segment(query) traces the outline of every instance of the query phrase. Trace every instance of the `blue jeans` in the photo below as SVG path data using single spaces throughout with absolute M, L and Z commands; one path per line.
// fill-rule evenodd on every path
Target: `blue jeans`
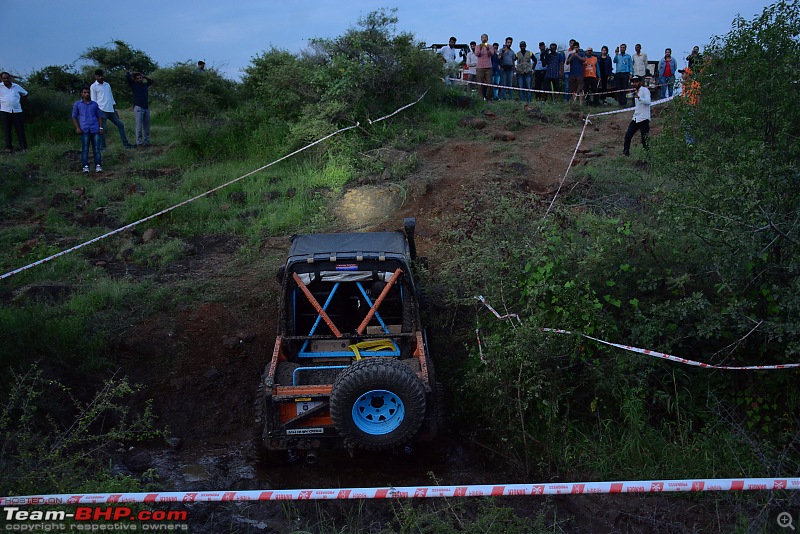
M 667 77 L 659 76 L 658 81 L 661 86 L 661 98 L 673 97 L 673 95 L 675 80 L 674 76 Z
M 565 71 L 564 78 L 564 100 L 568 102 L 570 101 L 571 94 L 569 91 L 569 73 Z
M 149 108 L 143 108 L 139 106 L 134 106 L 134 114 L 136 126 L 136 139 L 137 145 L 150 145 L 150 112 Z
M 80 134 L 82 147 L 81 150 L 81 162 L 83 166 L 88 166 L 88 155 L 89 147 L 91 144 L 93 151 L 95 165 L 101 165 L 101 154 L 100 150 L 103 136 L 98 133 L 84 132 Z
M 496 71 L 493 71 L 492 78 L 492 84 L 495 85 L 500 85 L 500 80 L 501 78 L 500 71 L 494 72 Z M 497 100 L 499 94 L 499 90 L 496 86 L 494 89 L 494 99 Z
M 500 97 L 503 99 L 513 99 L 513 89 L 511 89 L 513 86 L 513 70 L 501 70 L 500 76 L 501 78 L 500 85 L 502 86 L 500 92 Z
M 101 111 L 104 131 L 106 131 L 106 124 L 108 120 L 117 126 L 122 141 L 124 146 L 130 146 L 126 136 L 124 125 L 115 112 L 109 112 Z M 106 140 L 105 136 L 101 136 L 100 142 L 103 149 L 106 148 Z
M 533 77 L 532 73 L 522 74 L 518 73 L 517 76 L 518 87 L 521 89 L 532 89 L 532 81 Z M 519 99 L 521 102 L 524 101 L 531 102 L 533 93 L 530 91 L 519 91 Z

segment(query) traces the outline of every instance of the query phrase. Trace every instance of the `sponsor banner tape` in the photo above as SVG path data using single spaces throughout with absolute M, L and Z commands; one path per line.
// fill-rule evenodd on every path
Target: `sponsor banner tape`
M 725 366 L 709 364 L 687 359 L 653 350 L 615 343 L 604 340 L 584 334 L 578 334 L 582 337 L 610 346 L 632 352 L 646 355 L 688 365 L 701 367 L 710 369 L 731 370 L 778 370 L 785 369 L 800 368 L 800 363 L 796 363 L 772 365 L 736 366 Z M 507 320 L 513 318 L 520 322 L 522 322 L 517 314 L 510 314 L 502 316 L 493 308 L 483 296 L 474 297 L 482 303 L 500 320 Z M 540 328 L 545 332 L 570 335 L 575 334 L 567 330 L 550 328 Z M 481 361 L 485 360 L 481 350 Z
M 744 478 L 740 479 L 705 479 L 551 483 L 529 484 L 466 485 L 309 489 L 259 490 L 233 490 L 178 492 L 63 494 L 0 497 L 0 506 L 20 505 L 89 504 L 126 503 L 166 503 L 244 501 L 328 500 L 375 499 L 402 499 L 458 497 L 523 496 L 589 494 L 686 492 L 735 491 L 761 491 L 800 490 L 800 478 Z

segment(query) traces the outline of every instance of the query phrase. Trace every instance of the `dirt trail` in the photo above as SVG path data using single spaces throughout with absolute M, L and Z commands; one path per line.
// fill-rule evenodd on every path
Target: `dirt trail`
M 451 444 L 446 460 L 427 465 L 399 460 L 391 462 L 366 458 L 366 464 L 350 464 L 345 471 L 334 461 L 333 467 L 297 466 L 267 473 L 257 470 L 251 457 L 250 440 L 254 387 L 274 344 L 277 286 L 273 274 L 289 247 L 288 239 L 271 239 L 266 243 L 263 258 L 243 270 L 233 271 L 235 247 L 225 247 L 218 236 L 208 238 L 209 247 L 200 245 L 192 261 L 175 269 L 172 277 L 196 279 L 198 286 L 208 280 L 225 283 L 222 300 L 149 317 L 133 325 L 115 348 L 115 361 L 137 382 L 145 385 L 141 399 L 152 398 L 159 421 L 169 429 L 172 447 L 156 444 L 129 450 L 120 456 L 118 469 L 139 474 L 154 466 L 160 471 L 160 484 L 175 490 L 242 489 L 277 487 L 308 487 L 429 484 L 428 469 L 436 472 L 440 483 L 494 483 L 497 476 L 459 446 Z M 403 217 L 417 217 L 419 252 L 431 256 L 440 238 L 442 216 L 466 210 L 466 192 L 502 181 L 548 203 L 563 177 L 584 123 L 579 112 L 574 112 L 566 124 L 554 125 L 537 120 L 536 108 L 517 104 L 520 121 L 501 118 L 493 113 L 473 114 L 487 122 L 484 129 L 471 131 L 470 138 L 417 148 L 417 169 L 401 183 L 359 186 L 348 191 L 334 208 L 340 216 L 341 230 L 393 229 L 402 227 Z M 564 186 L 581 181 L 580 167 L 592 157 L 607 157 L 621 152 L 622 135 L 631 115 L 627 112 L 598 120 L 588 128 L 579 157 Z M 291 528 L 278 506 L 245 511 L 241 507 L 225 512 L 227 524 L 252 525 L 254 521 L 268 530 L 281 531 Z M 193 507 L 196 521 L 213 528 L 215 519 L 212 507 Z M 515 141 L 493 140 L 494 135 L 513 130 Z M 571 504 L 573 515 L 591 504 Z M 383 466 L 375 471 L 376 460 Z

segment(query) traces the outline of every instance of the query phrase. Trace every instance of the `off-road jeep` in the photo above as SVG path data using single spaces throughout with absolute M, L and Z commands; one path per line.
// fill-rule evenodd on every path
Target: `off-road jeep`
M 404 231 L 300 235 L 293 237 L 288 259 L 277 275 L 282 287 L 279 305 L 278 332 L 272 355 L 256 391 L 255 440 L 261 461 L 275 461 L 284 456 L 305 456 L 309 462 L 315 461 L 317 451 L 325 449 L 386 450 L 413 442 L 434 440 L 442 420 L 441 387 L 435 381 L 424 329 L 420 321 L 420 293 L 412 277 L 415 266 L 414 219 L 405 219 Z

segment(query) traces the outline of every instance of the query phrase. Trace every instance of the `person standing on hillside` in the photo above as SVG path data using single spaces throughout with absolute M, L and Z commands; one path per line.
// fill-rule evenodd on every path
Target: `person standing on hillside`
M 699 63 L 701 62 L 703 58 L 699 50 L 699 46 L 694 46 L 691 54 L 686 57 L 687 64 L 689 69 L 694 70 L 699 67 Z
M 651 97 L 649 89 L 644 84 L 644 78 L 640 77 L 634 77 L 634 99 L 635 105 L 633 118 L 629 124 L 624 139 L 623 155 L 630 156 L 630 145 L 633 137 L 636 131 L 640 131 L 642 144 L 646 151 L 648 148 L 648 139 L 651 115 L 650 111 L 651 101 Z
M 489 86 L 491 82 L 492 73 L 491 56 L 494 55 L 494 49 L 488 42 L 488 34 L 481 34 L 481 43 L 475 47 L 475 54 L 477 58 L 476 73 L 477 82 L 482 83 L 479 87 L 479 93 L 485 101 L 492 102 L 493 92 Z
M 545 63 L 545 59 L 547 52 L 547 50 L 544 42 L 539 42 L 539 51 L 537 54 L 537 61 L 534 70 L 534 89 L 537 91 L 542 91 L 544 87 L 544 83 L 547 67 Z M 547 95 L 543 93 L 537 93 L 537 100 L 546 100 Z
M 470 50 L 467 54 L 466 61 L 467 71 L 465 72 L 467 80 L 471 81 L 475 81 L 477 74 L 477 57 L 475 54 L 475 50 L 477 45 L 475 41 L 471 41 L 469 46 Z M 467 86 L 469 91 L 473 91 L 475 86 L 471 83 Z
M 635 48 L 635 52 L 632 58 L 633 70 L 632 68 L 633 76 L 638 76 L 644 78 L 647 74 L 647 70 L 648 58 L 647 54 L 641 52 L 641 44 L 636 43 Z
M 612 74 L 613 64 L 610 56 L 608 47 L 604 45 L 601 48 L 601 53 L 597 64 L 599 79 L 599 86 L 600 98 L 599 102 L 605 103 L 608 89 L 608 79 Z
M 197 63 L 197 67 L 198 68 L 194 69 L 193 74 L 199 74 L 201 75 L 206 73 L 205 64 L 204 60 L 199 60 Z
M 12 82 L 10 73 L 3 71 L 0 75 L 0 91 L 0 116 L 2 116 L 6 152 L 10 152 L 13 150 L 12 139 L 12 126 L 16 132 L 19 145 L 21 150 L 27 150 L 27 142 L 24 129 L 24 120 L 22 104 L 26 102 L 28 93 L 26 90 L 17 84 Z
M 517 83 L 519 88 L 524 90 L 519 91 L 519 98 L 520 102 L 526 101 L 531 103 L 533 94 L 531 90 L 532 89 L 533 71 L 537 61 L 535 56 L 531 51 L 527 50 L 525 41 L 520 41 L 520 50 L 516 53 L 517 75 Z
M 513 81 L 514 69 L 516 58 L 516 54 L 512 48 L 513 40 L 511 37 L 506 37 L 504 45 L 498 54 L 498 60 L 501 70 L 500 74 L 501 76 L 500 83 L 501 87 L 500 92 L 500 98 L 504 100 L 508 100 L 513 98 Z
M 564 56 L 562 73 L 564 84 L 564 100 L 568 102 L 570 100 L 569 79 L 571 69 L 570 58 L 573 53 L 575 44 L 575 40 L 570 38 L 569 43 L 569 47 L 563 54 Z
M 672 56 L 670 47 L 665 50 L 665 56 L 660 60 L 657 71 L 658 81 L 661 87 L 661 98 L 673 97 L 673 95 L 675 80 L 677 69 L 677 61 Z
M 444 64 L 445 85 L 449 86 L 455 83 L 455 79 L 460 65 L 458 54 L 458 49 L 455 47 L 456 43 L 456 37 L 450 37 L 448 45 L 441 47 L 437 52 L 438 55 L 442 56 Z
M 76 133 L 81 136 L 81 160 L 83 173 L 89 173 L 88 150 L 91 144 L 94 153 L 95 173 L 102 173 L 101 160 L 101 139 L 104 135 L 103 114 L 97 102 L 91 99 L 91 92 L 89 87 L 84 87 L 81 91 L 81 100 L 75 102 L 72 112 L 72 120 L 75 126 Z
M 558 52 L 556 43 L 551 43 L 546 58 L 545 90 L 552 92 L 552 99 L 554 103 L 556 99 L 556 93 L 560 93 L 560 80 L 563 75 L 564 57 L 564 52 Z
M 110 85 L 104 81 L 104 71 L 98 68 L 95 72 L 95 81 L 90 87 L 91 100 L 97 103 L 103 116 L 103 125 L 104 129 L 108 120 L 117 126 L 122 141 L 125 148 L 133 148 L 126 136 L 125 128 L 116 109 L 116 104 Z M 100 150 L 106 149 L 106 140 L 105 136 L 101 136 L 99 140 L 100 144 Z
M 633 66 L 631 56 L 626 53 L 626 44 L 623 43 L 616 48 L 613 62 L 615 66 L 614 81 L 617 99 L 619 104 L 624 107 L 627 103 L 627 92 L 630 86 L 630 79 Z
M 598 58 L 594 54 L 592 47 L 588 47 L 586 51 L 586 58 L 583 65 L 584 67 L 583 90 L 586 96 L 587 104 L 598 105 L 597 97 L 593 96 L 596 92 L 598 81 L 598 70 L 597 66 L 598 62 Z
M 582 101 L 584 79 L 584 64 L 586 60 L 586 56 L 585 51 L 581 50 L 578 42 L 574 41 L 572 52 L 567 55 L 566 63 L 570 66 L 569 79 L 569 93 L 580 105 Z
M 499 64 L 498 55 L 500 48 L 499 43 L 494 42 L 492 45 L 494 53 L 491 59 L 492 63 L 492 76 L 493 96 L 496 101 L 499 97 L 499 88 L 501 80 L 501 68 Z
M 137 146 L 144 147 L 150 146 L 150 120 L 149 97 L 149 87 L 155 82 L 151 79 L 140 72 L 126 72 L 126 80 L 133 92 L 134 108 L 134 114 L 136 125 L 136 136 Z

